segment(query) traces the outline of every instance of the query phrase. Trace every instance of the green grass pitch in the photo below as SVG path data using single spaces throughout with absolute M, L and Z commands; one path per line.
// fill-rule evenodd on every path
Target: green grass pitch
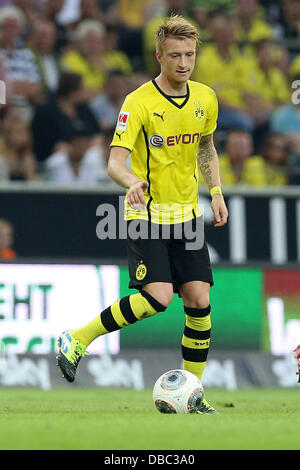
M 299 432 L 300 424 L 300 389 L 250 389 L 231 392 L 217 389 L 206 390 L 207 399 L 219 410 L 220 415 L 163 415 L 155 410 L 152 400 L 152 393 L 150 389 L 139 391 L 124 389 L 81 389 L 74 386 L 66 389 L 54 389 L 47 391 L 36 389 L 18 389 L 0 388 L 0 449 L 13 450 L 76 450 L 166 450 L 237 449 L 264 450 L 279 449 L 300 450 Z

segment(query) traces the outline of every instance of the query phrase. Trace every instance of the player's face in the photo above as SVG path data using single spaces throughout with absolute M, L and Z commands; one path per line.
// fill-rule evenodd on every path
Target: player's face
M 166 38 L 162 46 L 162 51 L 156 53 L 157 59 L 161 66 L 162 73 L 170 82 L 179 83 L 184 83 L 189 79 L 194 68 L 196 55 L 196 43 L 194 39 L 190 39 Z
M 232 163 L 236 164 L 244 162 L 253 152 L 253 149 L 251 137 L 245 133 L 231 133 L 227 141 L 226 149 Z

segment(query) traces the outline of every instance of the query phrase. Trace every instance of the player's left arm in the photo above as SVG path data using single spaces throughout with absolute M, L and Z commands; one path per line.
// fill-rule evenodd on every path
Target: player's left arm
M 198 157 L 198 165 L 212 197 L 211 206 L 214 214 L 214 218 L 212 222 L 215 227 L 219 227 L 223 226 L 227 223 L 228 215 L 228 211 L 222 194 L 219 167 L 219 162 L 217 152 L 214 145 L 213 138 L 213 134 L 201 137 L 199 146 Z

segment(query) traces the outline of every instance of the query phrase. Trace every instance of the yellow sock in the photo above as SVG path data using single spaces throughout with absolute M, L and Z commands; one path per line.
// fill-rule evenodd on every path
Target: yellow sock
M 71 333 L 73 337 L 77 339 L 86 347 L 96 338 L 102 334 L 104 334 L 105 333 L 101 333 L 102 329 L 102 325 L 100 321 L 100 316 L 98 315 L 97 317 L 93 319 L 93 320 L 83 327 L 77 329 L 71 330 Z
M 184 366 L 184 369 L 196 375 L 201 380 L 203 372 L 205 368 L 210 342 L 211 323 L 210 312 L 210 306 L 206 307 L 208 308 L 200 309 L 185 307 L 186 319 L 185 327 L 182 339 L 182 354 Z
M 86 347 L 95 339 L 98 337 L 132 324 L 139 320 L 152 316 L 159 312 L 164 311 L 166 308 L 157 301 L 151 295 L 144 291 L 125 297 L 115 302 L 94 319 L 86 325 L 80 328 L 71 330 L 72 336 L 77 339 Z
M 192 373 L 198 377 L 200 381 L 201 381 L 203 373 L 205 368 L 206 362 L 199 362 L 199 363 L 183 360 L 184 366 L 184 370 L 186 370 Z

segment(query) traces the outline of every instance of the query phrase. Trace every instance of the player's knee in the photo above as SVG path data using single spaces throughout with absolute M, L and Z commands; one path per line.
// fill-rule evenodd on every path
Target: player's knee
M 210 300 L 209 295 L 208 293 L 201 293 L 201 294 L 189 298 L 185 301 L 185 305 L 189 307 L 199 309 L 203 309 L 207 308 L 210 304 Z
M 153 289 L 155 290 L 151 290 L 151 292 L 144 290 L 143 289 L 143 294 L 146 293 L 146 295 L 150 296 L 157 302 L 156 307 L 157 312 L 160 312 L 165 310 L 172 301 L 173 297 L 173 292 L 166 290 L 165 292 L 157 290 Z
M 172 301 L 173 297 L 173 295 L 170 296 L 166 295 L 162 295 L 164 296 L 159 296 L 158 299 L 159 303 L 165 307 L 165 309 L 169 306 Z

